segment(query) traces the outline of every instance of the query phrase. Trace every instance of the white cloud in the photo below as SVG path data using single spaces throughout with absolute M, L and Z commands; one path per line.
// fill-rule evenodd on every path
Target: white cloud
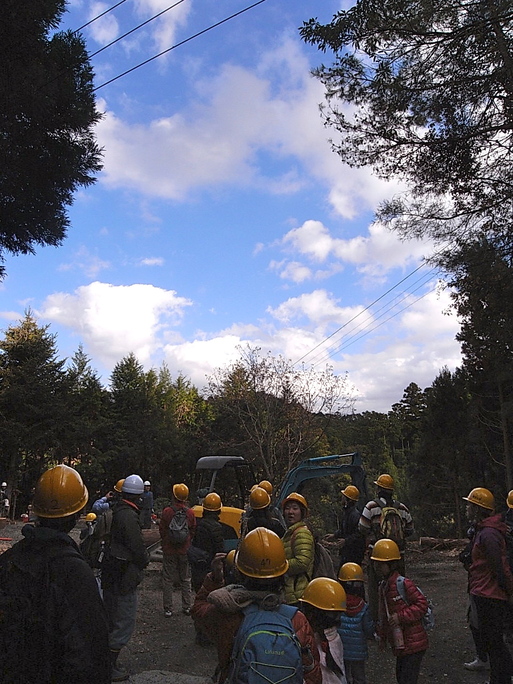
M 115 15 L 109 13 L 104 16 L 91 23 L 87 28 L 92 38 L 100 45 L 105 45 L 116 39 L 119 35 L 119 25 Z M 109 7 L 108 3 L 100 2 L 94 2 L 90 4 L 89 20 L 93 19 L 106 11 Z
M 161 257 L 153 257 L 149 258 L 142 258 L 139 263 L 143 266 L 161 266 L 165 263 L 163 258 Z
M 177 4 L 149 24 L 148 28 L 152 33 L 152 37 L 155 47 L 159 51 L 166 50 L 176 42 L 176 34 L 178 29 L 186 24 L 191 10 L 191 2 L 171 3 L 167 0 L 137 0 L 136 4 L 138 12 L 142 18 L 149 18 L 169 8 L 171 4 Z
M 116 286 L 106 283 L 94 282 L 89 285 L 80 287 L 73 294 L 56 293 L 47 297 L 38 315 L 47 320 L 59 323 L 72 329 L 84 344 L 92 355 L 98 358 L 107 366 L 116 363 L 132 351 L 142 363 L 151 363 L 152 356 L 162 347 L 166 334 L 181 321 L 185 307 L 189 306 L 193 303 L 186 298 L 180 297 L 172 290 L 166 290 L 146 284 L 135 284 L 127 286 Z
M 91 254 L 87 247 L 82 246 L 73 253 L 72 260 L 59 265 L 58 270 L 63 271 L 73 271 L 80 270 L 89 278 L 96 278 L 100 272 L 111 268 L 110 262 L 104 260 L 97 256 L 98 255 Z
M 320 118 L 318 107 L 324 96 L 322 85 L 310 75 L 310 66 L 298 41 L 284 37 L 275 50 L 264 53 L 254 71 L 230 64 L 221 65 L 216 75 L 193 84 L 195 98 L 188 106 L 148 123 L 127 123 L 111 108 L 97 127 L 100 144 L 105 148 L 104 182 L 113 187 L 129 187 L 149 196 L 184 201 L 194 190 L 225 185 L 257 187 L 270 193 L 297 193 L 314 179 L 324 184 L 334 209 L 345 218 L 354 218 L 358 212 L 373 210 L 379 201 L 390 195 L 394 186 L 375 179 L 368 170 L 354 170 L 342 164 L 339 156 L 333 153 L 327 140 L 328 134 Z M 280 171 L 273 175 L 264 174 L 259 162 L 260 153 L 280 161 Z
M 430 246 L 427 242 L 413 241 L 401 241 L 397 236 L 379 223 L 372 223 L 368 229 L 368 236 L 360 235 L 347 239 L 333 237 L 327 227 L 321 221 L 307 220 L 302 225 L 287 232 L 281 240 L 283 247 L 305 257 L 315 263 L 324 263 L 330 258 L 346 264 L 354 264 L 360 272 L 370 276 L 378 276 L 395 267 L 403 267 L 417 261 L 430 252 Z M 286 277 L 287 271 L 284 265 L 281 277 Z

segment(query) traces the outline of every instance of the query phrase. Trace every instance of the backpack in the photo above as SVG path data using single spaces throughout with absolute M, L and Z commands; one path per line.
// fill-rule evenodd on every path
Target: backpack
M 415 585 L 418 590 L 426 599 L 428 604 L 427 609 L 421 620 L 422 625 L 427 632 L 434 628 L 435 624 L 434 608 L 431 599 L 427 598 L 418 585 Z M 403 601 L 408 605 L 410 605 L 407 599 L 404 583 L 405 579 L 403 576 L 398 576 L 396 582 L 396 586 L 398 593 Z
M 312 576 L 312 579 L 319 577 L 326 577 L 337 580 L 338 579 L 330 553 L 317 539 L 315 539 L 314 558 L 314 564 Z
M 243 609 L 244 619 L 235 636 L 227 684 L 303 684 L 302 648 L 291 622 L 298 608 L 282 604 L 275 610 L 265 610 L 258 608 L 254 603 Z
M 18 564 L 17 559 L 23 556 L 23 541 L 0 555 L 0 652 L 2 656 L 1 684 L 34 684 L 54 681 L 56 668 L 54 662 L 60 654 L 55 652 L 54 637 L 59 634 L 56 624 L 60 603 L 67 602 L 64 594 L 51 579 L 51 566 L 65 556 L 83 557 L 72 547 L 58 548 L 55 553 L 48 553 L 35 558 L 28 571 L 26 562 Z
M 89 535 L 78 545 L 85 559 L 91 568 L 96 569 L 100 568 L 107 549 L 110 543 L 110 537 L 113 515 L 112 508 L 98 515 L 93 530 L 92 534 Z
M 338 577 L 334 567 L 333 561 L 329 552 L 320 542 L 318 538 L 314 534 L 314 556 L 313 569 L 311 577 L 307 576 L 309 580 L 319 577 L 328 577 L 337 581 Z M 291 542 L 294 538 L 295 530 L 292 535 Z
M 405 523 L 399 512 L 398 506 L 398 502 L 393 501 L 391 505 L 383 505 L 378 499 L 376 503 L 381 509 L 379 532 L 379 538 L 385 538 L 390 539 L 397 543 L 400 550 L 403 550 L 405 546 L 405 535 L 404 531 Z
M 168 531 L 169 529 L 169 538 L 172 544 L 177 545 L 182 545 L 187 539 L 189 535 L 189 527 L 187 517 L 187 513 L 185 508 L 180 508 L 176 509 L 172 507 L 174 514 L 169 524 Z

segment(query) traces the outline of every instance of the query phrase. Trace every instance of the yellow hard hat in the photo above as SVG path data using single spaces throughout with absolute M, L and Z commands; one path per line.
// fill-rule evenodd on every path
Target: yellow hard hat
M 235 557 L 235 564 L 238 570 L 244 575 L 255 578 L 278 578 L 287 572 L 289 564 L 285 554 L 283 543 L 278 535 L 269 529 L 262 527 L 257 527 L 244 536 Z
M 264 509 L 270 505 L 270 497 L 266 490 L 260 487 L 256 487 L 251 491 L 249 499 L 249 504 L 252 509 L 257 510 Z
M 125 478 L 121 478 L 123 479 L 119 479 L 114 486 L 114 490 L 120 493 L 122 492 L 122 488 L 125 481 Z
M 353 485 L 348 485 L 345 489 L 340 492 L 349 499 L 356 502 L 359 500 L 360 493 L 357 487 Z
M 330 611 L 338 611 L 336 612 L 346 611 L 346 592 L 339 582 L 333 579 L 325 577 L 319 577 L 310 581 L 305 590 L 300 600 L 311 605 L 321 610 Z
M 478 487 L 471 490 L 471 491 L 467 497 L 461 497 L 465 500 L 476 505 L 488 510 L 494 510 L 495 506 L 494 501 L 494 497 L 491 491 L 482 487 Z
M 225 558 L 225 565 L 228 570 L 230 570 L 233 568 L 235 561 L 236 550 L 232 548 L 227 554 Z
M 308 511 L 308 504 L 304 496 L 296 492 L 293 492 L 287 496 L 281 503 L 283 510 L 288 502 L 294 501 L 300 504 Z
M 222 507 L 222 503 L 221 498 L 216 492 L 211 492 L 203 499 L 203 509 L 214 512 L 220 511 Z
M 400 560 L 401 556 L 397 542 L 387 538 L 376 541 L 374 545 L 371 556 L 372 560 L 385 562 L 395 560 Z
M 71 467 L 62 464 L 43 472 L 36 485 L 32 505 L 32 509 L 35 515 L 42 518 L 59 518 L 68 516 L 78 512 L 85 506 L 88 500 L 88 492 L 79 473 Z
M 93 512 L 89 512 L 85 517 L 86 522 L 92 522 L 96 520 L 97 518 L 96 514 Z
M 174 484 L 172 490 L 173 496 L 179 501 L 183 502 L 187 500 L 189 495 L 189 488 L 184 483 Z
M 512 490 L 508 493 L 506 501 L 508 508 L 513 508 L 513 490 Z
M 362 568 L 359 564 L 352 562 L 348 562 L 343 564 L 339 570 L 338 577 L 339 581 L 345 582 L 348 581 L 364 581 L 364 576 Z
M 386 473 L 380 475 L 374 483 L 374 484 L 383 489 L 390 490 L 394 490 L 394 480 L 392 476 Z
M 273 492 L 273 486 L 271 482 L 267 480 L 262 480 L 258 485 L 262 488 L 271 496 Z

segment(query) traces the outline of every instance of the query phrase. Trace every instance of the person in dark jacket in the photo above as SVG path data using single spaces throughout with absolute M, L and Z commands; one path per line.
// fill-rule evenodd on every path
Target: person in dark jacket
M 270 495 L 264 488 L 257 486 L 252 488 L 249 499 L 250 509 L 245 521 L 245 530 L 243 530 L 243 535 L 257 527 L 264 527 L 274 532 L 281 538 L 285 534 L 286 528 L 272 512 Z
M 112 667 L 112 681 L 123 681 L 129 678 L 128 673 L 117 665 L 117 661 L 120 651 L 129 641 L 134 629 L 137 609 L 137 587 L 143 576 L 143 571 L 149 561 L 149 556 L 143 541 L 139 519 L 140 512 L 139 503 L 144 487 L 142 479 L 137 475 L 131 475 L 123 482 L 121 500 L 114 506 L 109 548 L 102 566 L 102 587 L 109 620 L 109 639 Z
M 141 497 L 141 517 L 140 517 L 142 529 L 151 529 L 152 518 L 151 517 L 153 512 L 154 506 L 154 498 L 153 493 L 151 490 L 151 483 L 147 479 L 144 483 L 144 489 L 143 493 Z
M 503 639 L 503 633 L 509 601 L 513 595 L 513 577 L 506 557 L 506 542 L 507 526 L 500 514 L 494 515 L 495 502 L 492 492 L 485 488 L 478 487 L 471 490 L 468 496 L 463 498 L 467 503 L 467 517 L 470 523 L 475 525 L 476 529 L 471 555 L 471 564 L 469 570 L 469 590 L 472 604 L 475 608 L 477 623 L 484 650 L 488 655 L 490 667 L 490 681 L 494 684 L 510 684 L 513 673 L 513 659 Z
M 343 507 L 339 519 L 339 527 L 333 535 L 327 535 L 326 539 L 329 541 L 335 541 L 336 545 L 339 550 L 339 569 L 346 563 L 350 562 L 361 565 L 366 549 L 366 540 L 359 530 L 360 512 L 356 505 L 358 502 L 360 494 L 358 488 L 353 485 L 348 485 L 345 489 L 341 491 Z
M 196 530 L 192 544 L 188 552 L 191 568 L 193 589 L 197 592 L 201 586 L 206 575 L 210 569 L 211 563 L 216 554 L 224 552 L 224 536 L 223 527 L 219 520 L 222 504 L 221 498 L 217 493 L 211 492 L 204 498 L 202 506 L 202 517 L 197 520 Z
M 396 657 L 396 684 L 417 684 L 422 659 L 428 646 L 428 637 L 421 620 L 428 608 L 427 599 L 409 578 L 404 577 L 404 587 L 407 603 L 402 599 L 397 582 L 400 576 L 401 558 L 399 547 L 393 540 L 384 538 L 375 542 L 370 560 L 375 566 L 375 571 L 382 579 L 379 585 L 378 596 L 378 614 L 377 631 L 381 648 L 385 648 L 388 641 Z
M 7 592 L 20 578 L 31 597 L 33 618 L 29 635 L 26 624 L 23 634 L 12 637 L 13 643 L 3 643 L 1 681 L 28 684 L 108 684 L 111 680 L 107 617 L 92 570 L 86 562 L 73 539 L 69 535 L 88 499 L 88 493 L 77 471 L 65 465 L 59 465 L 43 473 L 36 485 L 32 507 L 36 523 L 25 525 L 22 530 L 23 539 L 0 556 L 0 563 L 3 580 L 2 592 Z M 12 648 L 17 637 L 28 641 L 19 658 L 13 657 Z M 6 636 L 8 626 L 2 626 L 1 640 Z

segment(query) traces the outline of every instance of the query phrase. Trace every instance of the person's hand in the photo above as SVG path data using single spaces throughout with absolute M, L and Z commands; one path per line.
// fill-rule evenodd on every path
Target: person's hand
M 212 574 L 213 578 L 216 583 L 224 583 L 224 560 L 227 554 L 225 553 L 217 553 L 214 557 L 211 563 Z

